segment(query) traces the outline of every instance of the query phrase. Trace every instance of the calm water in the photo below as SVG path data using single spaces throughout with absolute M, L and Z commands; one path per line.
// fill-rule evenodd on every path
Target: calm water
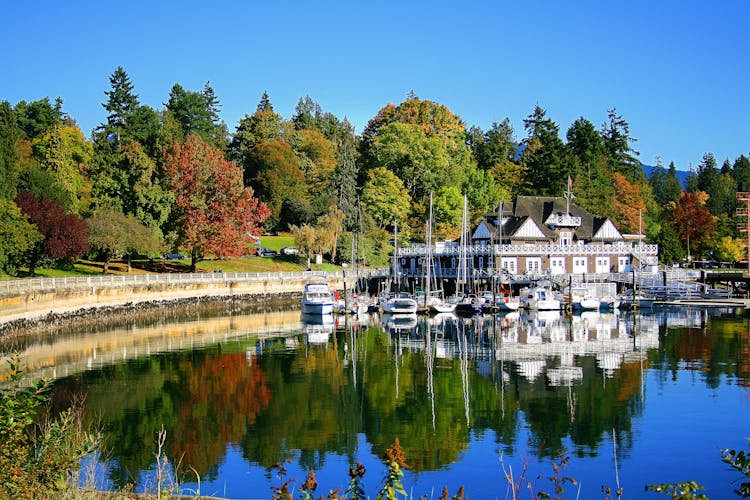
M 140 492 L 152 483 L 156 434 L 163 426 L 167 433 L 166 453 L 192 474 L 184 485 L 188 491 L 231 498 L 271 498 L 271 487 L 282 483 L 271 466 L 288 459 L 286 479 L 304 480 L 307 470 L 315 470 L 322 495 L 335 488 L 346 490 L 348 466 L 360 460 L 366 466 L 365 490 L 374 499 L 383 477 L 382 452 L 398 438 L 410 466 L 403 483 L 413 497 L 437 498 L 445 485 L 453 496 L 462 484 L 470 498 L 506 498 L 508 486 L 503 470 L 523 480 L 522 499 L 541 491 L 552 492 L 553 461 L 559 461 L 561 452 L 571 459 L 562 473 L 580 482 L 580 498 L 602 498 L 601 485 L 624 487 L 623 498 L 667 497 L 643 491 L 646 484 L 693 480 L 705 486 L 710 498 L 732 498 L 732 482 L 741 478 L 720 462 L 722 448 L 750 449 L 750 338 L 748 318 L 733 312 L 678 309 L 640 315 L 587 313 L 571 316 L 546 313 L 460 319 L 452 316 L 412 319 L 372 316 L 365 322 L 316 323 L 294 311 L 190 317 L 161 317 L 99 330 L 77 328 L 32 340 L 17 339 L 13 349 L 21 349 L 30 374 L 55 377 L 55 398 L 61 405 L 74 394 L 85 394 L 88 416 L 104 426 L 109 456 L 97 462 L 100 487 L 113 488 L 135 481 Z M 576 498 L 578 488 L 566 483 L 564 497 Z

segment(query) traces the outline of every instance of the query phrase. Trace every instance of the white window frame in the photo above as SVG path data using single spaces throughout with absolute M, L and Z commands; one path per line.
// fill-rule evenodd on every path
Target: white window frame
M 565 274 L 565 257 L 550 257 L 550 270 L 551 274 Z
M 595 273 L 610 273 L 610 258 L 607 256 L 597 256 L 595 259 Z
M 631 264 L 630 257 L 626 256 L 619 256 L 618 259 L 618 272 L 622 273 L 631 271 Z
M 526 257 L 526 271 L 529 273 L 537 273 L 541 272 L 542 266 L 542 261 L 541 257 Z
M 573 240 L 571 231 L 563 231 L 561 232 L 560 233 L 560 244 L 565 246 L 570 245 L 571 245 Z
M 517 270 L 517 257 L 501 257 L 501 268 L 506 270 L 512 274 L 516 274 Z
M 574 256 L 573 259 L 573 267 L 572 274 L 583 274 L 588 272 L 588 260 L 586 257 Z

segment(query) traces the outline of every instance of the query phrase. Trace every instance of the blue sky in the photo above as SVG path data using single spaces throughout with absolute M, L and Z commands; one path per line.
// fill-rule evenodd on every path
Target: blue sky
M 174 82 L 195 91 L 210 81 L 222 105 L 222 117 L 232 132 L 243 115 L 254 111 L 263 92 L 267 90 L 276 111 L 289 119 L 300 97 L 308 95 L 326 110 L 353 123 L 358 133 L 385 103 L 400 104 L 411 89 L 421 98 L 444 104 L 467 124 L 486 129 L 508 116 L 519 140 L 526 136 L 522 123 L 538 103 L 560 127 L 562 139 L 570 124 L 582 115 L 599 127 L 607 118 L 607 110 L 614 106 L 628 123 L 642 162 L 652 165 L 657 154 L 666 165 L 672 160 L 681 171 L 698 164 L 705 152 L 713 152 L 719 161 L 750 153 L 750 35 L 750 2 L 742 1 L 527 1 L 448 2 L 440 1 L 258 2 L 130 1 L 126 2 L 32 1 L 4 3 L 4 26 L 0 36 L 0 99 L 11 102 L 61 96 L 66 110 L 87 134 L 107 117 L 103 106 L 109 76 L 119 64 L 128 72 L 142 103 L 161 109 Z

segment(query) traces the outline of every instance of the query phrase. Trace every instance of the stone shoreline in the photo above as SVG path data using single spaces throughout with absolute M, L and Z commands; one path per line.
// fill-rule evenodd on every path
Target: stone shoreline
M 19 334 L 27 334 L 42 330 L 47 331 L 68 328 L 74 325 L 79 327 L 103 324 L 131 323 L 135 320 L 146 320 L 153 317 L 158 312 L 160 317 L 167 315 L 197 315 L 203 313 L 212 313 L 263 312 L 295 307 L 299 304 L 301 292 L 286 292 L 274 294 L 254 294 L 223 296 L 200 296 L 167 300 L 142 301 L 102 306 L 77 307 L 66 310 L 51 311 L 46 314 L 14 319 L 0 323 L 0 339 L 5 340 Z

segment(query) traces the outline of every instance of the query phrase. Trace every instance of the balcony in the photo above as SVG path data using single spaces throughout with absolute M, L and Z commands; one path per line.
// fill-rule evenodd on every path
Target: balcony
M 536 244 L 470 245 L 466 247 L 466 256 L 533 256 L 540 255 L 555 256 L 578 255 L 634 255 L 642 261 L 649 257 L 658 255 L 658 245 L 631 245 L 626 243 L 606 244 L 576 244 L 570 245 L 548 244 Z M 399 248 L 398 257 L 419 257 L 427 255 L 427 247 L 423 244 Z M 431 254 L 436 257 L 447 256 L 460 256 L 460 249 L 458 245 L 441 245 L 434 245 Z

